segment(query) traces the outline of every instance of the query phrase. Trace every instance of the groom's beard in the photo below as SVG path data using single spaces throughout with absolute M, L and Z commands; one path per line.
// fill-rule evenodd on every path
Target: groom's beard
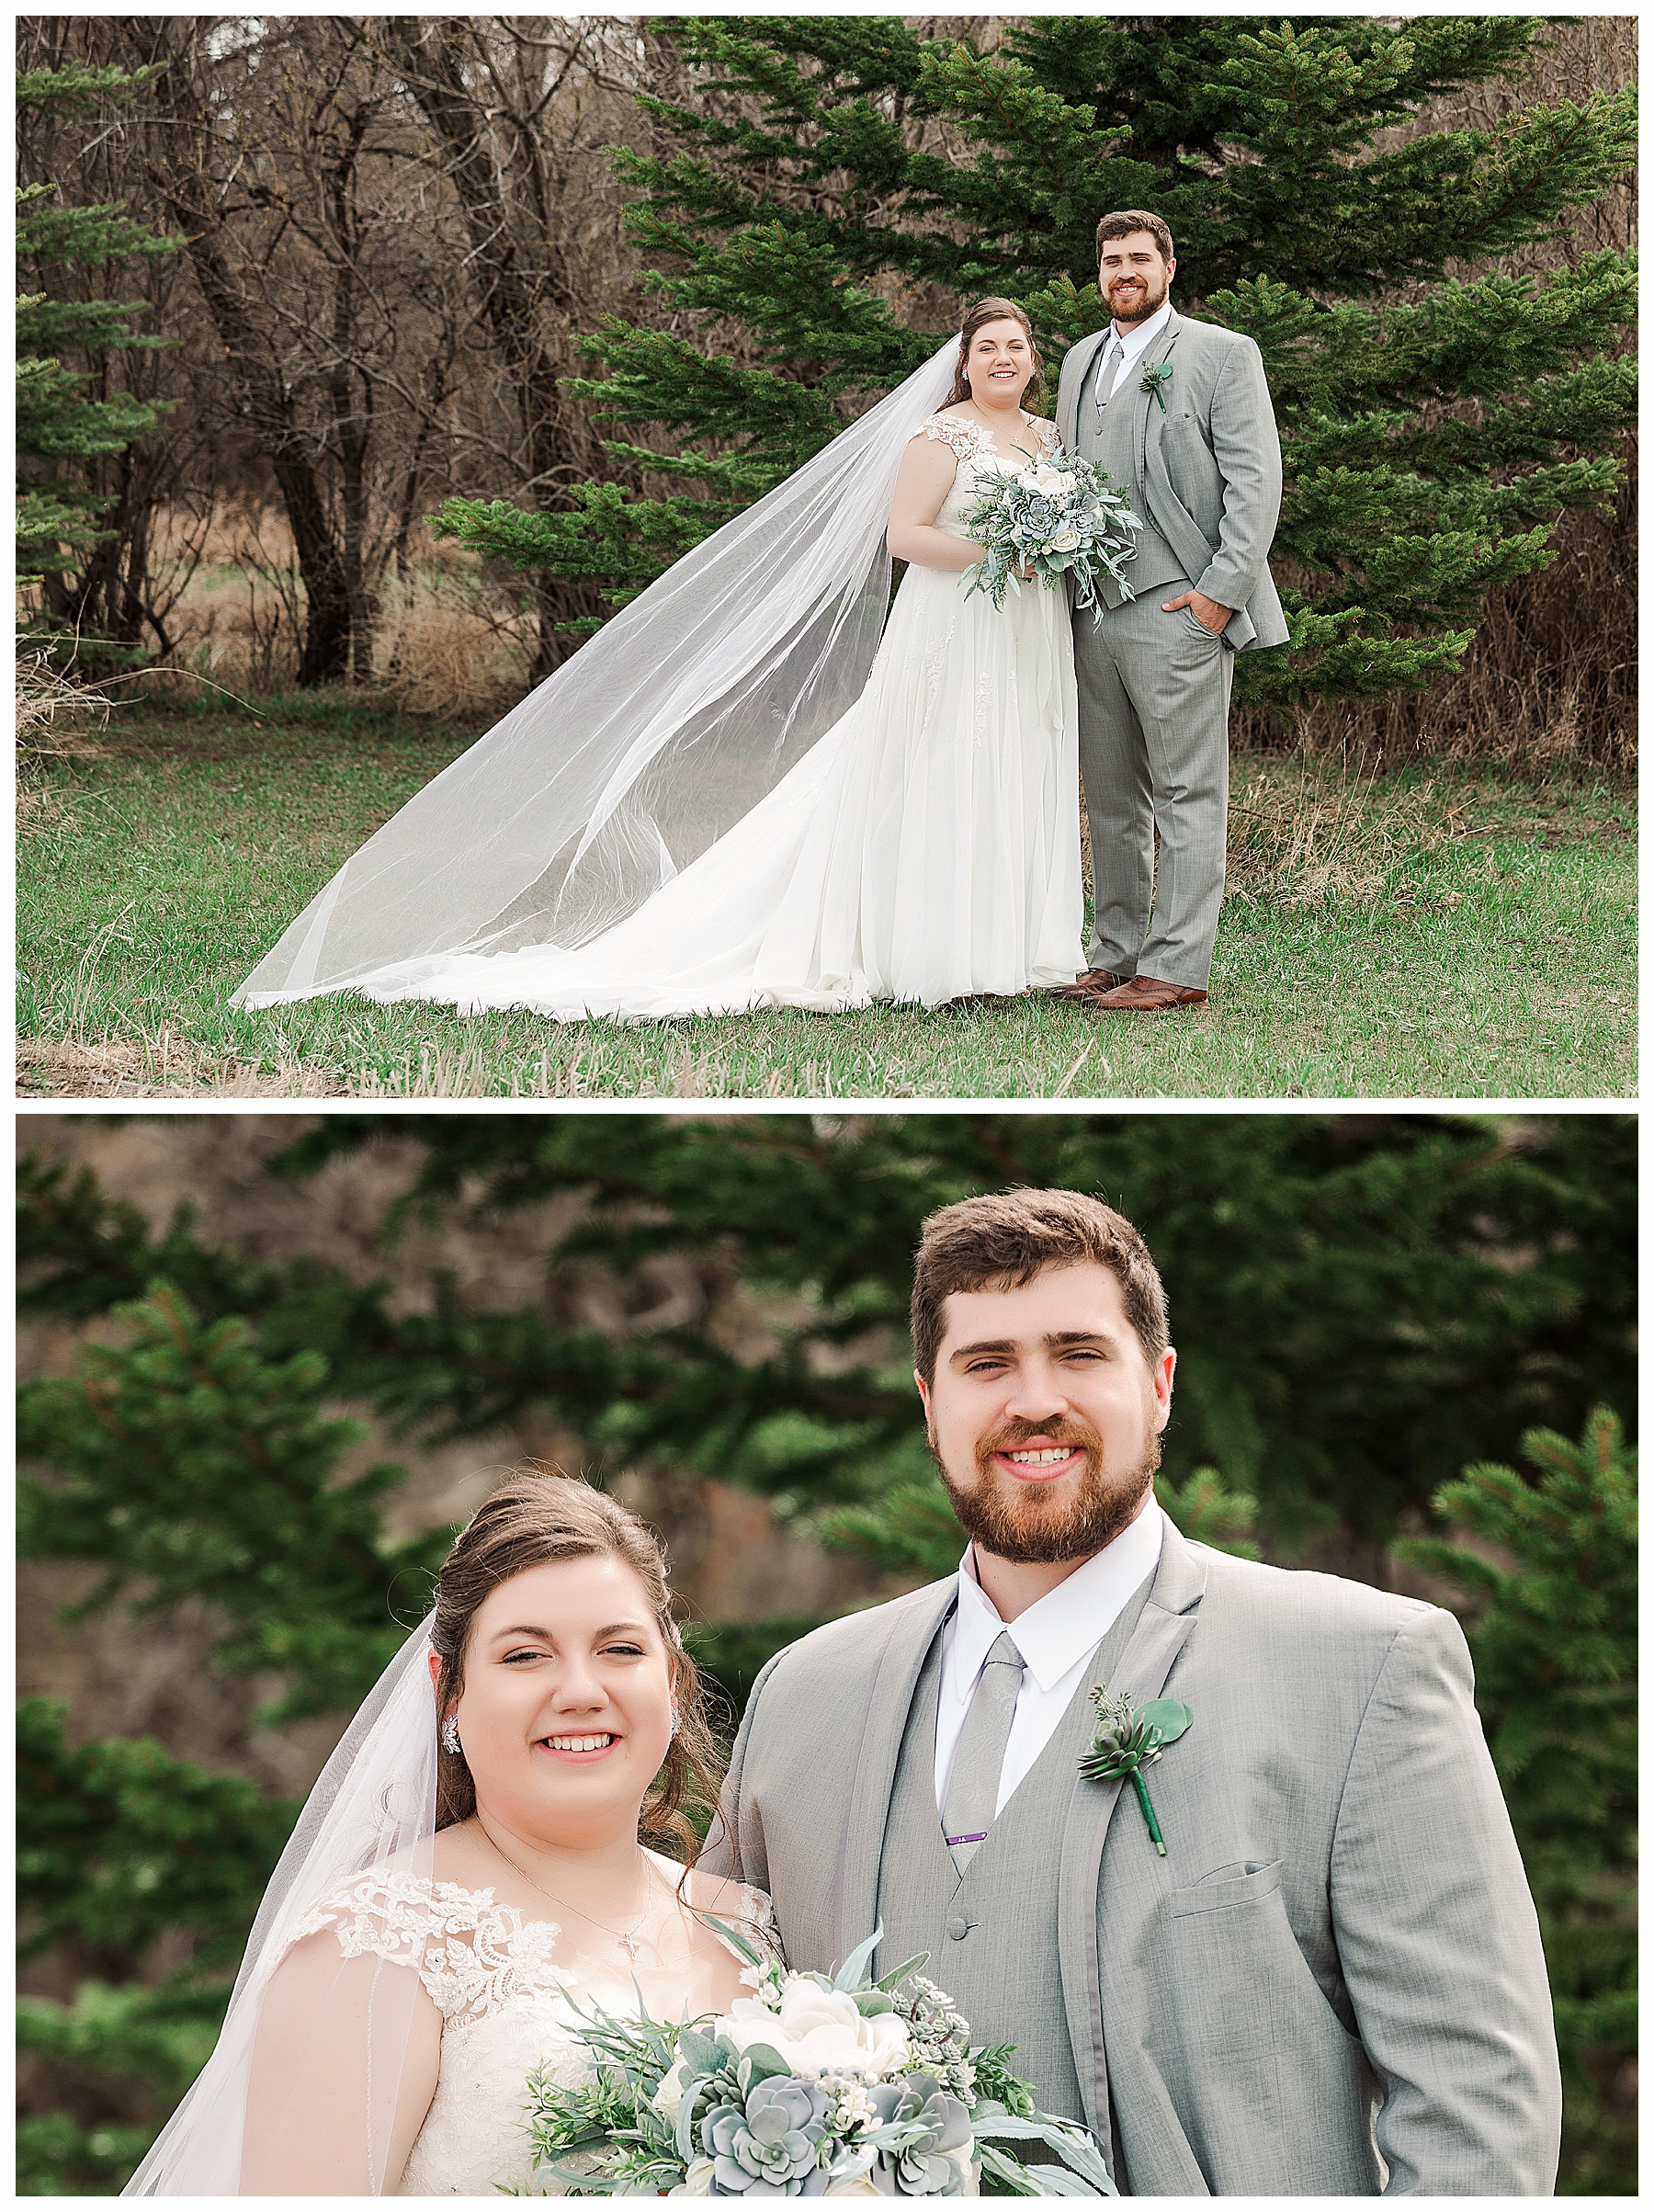
M 927 1439 L 957 1517 L 972 1540 L 996 1557 L 1016 1563 L 1061 1563 L 1091 1557 L 1113 1541 L 1135 1518 L 1161 1460 L 1160 1435 L 1146 1429 L 1140 1456 L 1131 1469 L 1113 1472 L 1106 1467 L 1103 1439 L 1087 1423 L 1071 1419 L 1038 1425 L 1011 1422 L 979 1440 L 976 1450 L 977 1478 L 974 1487 L 965 1490 L 951 1478 L 932 1436 Z M 1017 1449 L 1036 1436 L 1082 1448 L 1086 1458 L 1079 1476 L 1063 1481 L 1064 1497 L 1053 1496 L 1045 1487 L 1003 1475 L 993 1455 Z
M 1106 293 L 1107 304 L 1116 324 L 1130 326 L 1140 323 L 1157 312 L 1168 297 L 1169 280 L 1162 276 L 1158 282 L 1150 278 L 1142 278 L 1142 290 L 1127 289 L 1116 301 L 1112 283 Z

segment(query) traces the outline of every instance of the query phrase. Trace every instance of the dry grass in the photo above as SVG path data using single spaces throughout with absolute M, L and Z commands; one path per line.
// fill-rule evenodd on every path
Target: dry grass
M 1239 754 L 1233 766 L 1232 875 L 1211 1000 L 1191 1021 L 1105 1027 L 1044 994 L 938 1010 L 881 1007 L 834 1018 L 796 1013 L 643 1026 L 547 1024 L 524 1014 L 463 1018 L 418 1004 L 381 1009 L 346 995 L 251 1015 L 228 1005 L 231 992 L 287 921 L 363 835 L 462 749 L 462 735 L 393 717 L 346 691 L 259 702 L 260 730 L 221 707 L 140 708 L 115 721 L 100 758 L 45 765 L 69 800 L 62 820 L 22 843 L 18 870 L 20 1075 L 24 1095 L 529 1100 L 922 1097 L 1626 1096 L 1635 1089 L 1635 833 L 1630 791 L 1566 772 L 1542 783 L 1453 765 L 1379 770 L 1370 758 Z
M 484 578 L 481 560 L 467 550 L 418 532 L 405 571 L 389 570 L 380 585 L 372 678 L 358 688 L 420 718 L 474 727 L 497 718 L 522 696 L 533 660 L 536 621 L 509 585 L 497 587 Z M 229 691 L 266 694 L 289 688 L 300 665 L 302 600 L 290 530 L 279 507 L 224 504 L 203 524 L 181 511 L 160 519 L 157 546 L 164 560 L 187 537 L 200 539 L 199 562 L 173 610 L 176 652 L 153 671 L 160 688 L 184 701 L 198 698 L 204 679 Z
M 40 828 L 58 821 L 64 811 L 64 791 L 46 773 L 50 763 L 98 757 L 103 750 L 93 734 L 108 724 L 108 702 L 98 693 L 67 682 L 42 652 L 19 657 L 16 669 L 15 710 L 17 762 L 16 822 L 20 832 Z

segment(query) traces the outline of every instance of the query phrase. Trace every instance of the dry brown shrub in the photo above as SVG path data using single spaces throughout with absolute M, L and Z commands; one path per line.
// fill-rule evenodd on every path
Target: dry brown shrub
M 19 656 L 16 667 L 15 712 L 17 765 L 16 825 L 22 834 L 63 824 L 68 795 L 50 776 L 51 765 L 63 760 L 97 758 L 104 751 L 92 733 L 108 726 L 110 702 L 98 691 L 69 682 L 44 653 Z
M 389 582 L 380 593 L 376 637 L 376 683 L 408 713 L 442 721 L 470 722 L 503 714 L 527 690 L 536 648 L 536 616 L 531 607 L 493 606 L 473 573 L 431 563 Z

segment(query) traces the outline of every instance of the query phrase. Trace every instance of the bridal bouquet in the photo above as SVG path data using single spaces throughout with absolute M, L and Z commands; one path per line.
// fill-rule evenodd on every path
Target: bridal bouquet
M 1009 2072 L 1010 2047 L 971 2048 L 968 2026 L 946 1994 L 918 1975 L 922 1956 L 868 1987 L 861 1984 L 879 1935 L 862 1945 L 834 1979 L 764 1965 L 738 1934 L 717 1924 L 756 1969 L 756 1991 L 708 2026 L 583 2011 L 580 2038 L 595 2064 L 586 2081 L 569 2088 L 543 2068 L 528 2079 L 528 2124 L 539 2177 L 570 2195 L 1112 2195 L 1117 2193 L 1086 2129 L 1036 2111 L 1030 2089 Z M 1038 2141 L 1064 2163 L 1025 2166 L 1014 2145 Z
M 1098 572 L 1105 570 L 1127 598 L 1134 596 L 1122 570 L 1135 551 L 1132 536 L 1141 523 L 1107 477 L 1081 456 L 1060 449 L 1054 457 L 1016 471 L 996 472 L 987 480 L 974 510 L 965 518 L 970 536 L 986 548 L 986 559 L 972 572 L 968 592 L 987 591 L 997 607 L 1003 607 L 1007 588 L 1020 595 L 1022 569 L 1029 569 L 1048 588 L 1055 588 L 1059 576 L 1072 573 L 1076 606 L 1095 607 Z

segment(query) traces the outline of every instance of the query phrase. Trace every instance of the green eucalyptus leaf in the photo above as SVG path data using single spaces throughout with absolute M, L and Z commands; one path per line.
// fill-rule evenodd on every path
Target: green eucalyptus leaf
M 875 1986 L 879 1990 L 888 1993 L 892 1992 L 911 1974 L 918 1972 L 928 1963 L 929 1953 L 916 1955 L 878 1979 Z
M 746 2048 L 737 2072 L 743 2096 L 761 2081 L 776 2077 L 791 2077 L 793 2068 L 774 2048 L 761 2044 L 755 2044 Z
M 1169 1744 L 1178 1740 L 1191 1727 L 1194 1717 L 1191 1708 L 1179 1701 L 1168 1699 L 1156 1699 L 1146 1704 L 1140 1708 L 1139 1717 L 1155 1730 L 1162 1744 Z

